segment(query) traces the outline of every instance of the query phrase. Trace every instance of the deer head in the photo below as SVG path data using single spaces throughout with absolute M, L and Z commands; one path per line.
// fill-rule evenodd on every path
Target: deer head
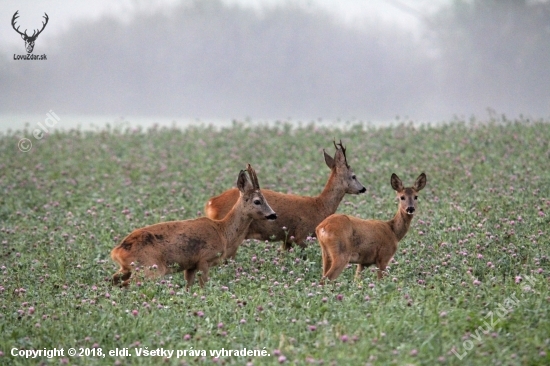
M 396 191 L 398 196 L 400 200 L 400 209 L 405 212 L 409 215 L 413 215 L 416 210 L 417 206 L 417 193 L 425 187 L 427 179 L 425 173 L 421 173 L 419 177 L 416 180 L 414 186 L 410 187 L 404 187 L 400 178 L 394 173 L 393 173 L 391 177 L 391 184 L 392 188 Z
M 15 31 L 20 34 L 22 38 L 25 42 L 25 45 L 27 53 L 32 53 L 34 47 L 35 41 L 38 36 L 44 29 L 48 22 L 49 18 L 47 14 L 45 13 L 43 25 L 41 30 L 34 30 L 31 36 L 27 35 L 27 30 L 23 33 L 19 31 L 19 25 L 16 29 L 16 20 L 19 16 L 17 10 L 12 18 L 12 26 Z
M 346 149 L 343 145 L 341 139 L 339 143 L 333 142 L 336 150 L 334 158 L 327 154 L 325 150 L 323 150 L 326 164 L 332 170 L 333 178 L 335 176 L 338 186 L 343 188 L 345 193 L 352 194 L 357 194 L 365 192 L 366 188 L 358 181 L 353 170 L 347 162 Z

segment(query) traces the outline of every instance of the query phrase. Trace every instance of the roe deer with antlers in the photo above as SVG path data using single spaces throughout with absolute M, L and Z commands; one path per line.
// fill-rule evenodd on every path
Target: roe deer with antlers
M 410 226 L 411 221 L 417 208 L 417 193 L 426 186 L 426 176 L 423 172 L 416 180 L 414 186 L 405 188 L 396 173 L 391 175 L 391 186 L 395 190 L 400 201 L 397 212 L 394 218 L 388 221 L 374 220 L 364 220 L 352 216 L 337 214 L 329 216 L 317 226 L 316 232 L 322 252 L 322 259 L 323 271 L 322 284 L 326 278 L 333 280 L 337 278 L 348 263 L 357 263 L 356 278 L 365 267 L 374 264 L 378 267 L 378 278 L 381 279 L 388 263 L 396 252 L 398 243 L 406 234 Z
M 111 258 L 121 266 L 120 270 L 113 275 L 113 284 L 119 284 L 122 280 L 122 286 L 127 286 L 130 280 L 133 265 L 143 266 L 143 270 L 148 277 L 161 276 L 170 273 L 184 271 L 187 290 L 193 284 L 196 271 L 201 271 L 203 275 L 199 279 L 199 283 L 202 288 L 208 279 L 208 272 L 209 268 L 228 256 L 234 256 L 238 247 L 244 239 L 249 225 L 253 219 L 262 220 L 275 220 L 277 216 L 262 194 L 255 171 L 248 165 L 247 170 L 251 180 L 248 179 L 243 169 L 238 176 L 237 186 L 240 196 L 228 214 L 221 220 L 214 220 L 204 217 L 191 220 L 165 222 L 135 230 L 131 233 L 116 247 L 111 252 Z
M 308 235 L 314 235 L 315 227 L 324 219 L 335 212 L 346 193 L 353 194 L 363 193 L 367 190 L 357 179 L 346 158 L 346 150 L 341 141 L 337 145 L 334 141 L 336 151 L 333 158 L 323 150 L 326 164 L 331 169 L 331 173 L 322 193 L 314 197 L 310 197 L 287 194 L 266 190 L 261 191 L 272 207 L 277 212 L 278 218 L 276 222 L 270 222 L 254 220 L 249 227 L 246 239 L 283 241 L 283 248 L 289 250 L 293 241 L 304 249 Z M 209 218 L 216 219 L 223 217 L 238 198 L 238 190 L 233 188 L 209 200 L 205 206 L 205 213 Z

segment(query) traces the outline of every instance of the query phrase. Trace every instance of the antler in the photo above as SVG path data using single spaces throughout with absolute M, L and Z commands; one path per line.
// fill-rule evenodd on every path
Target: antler
M 16 19 L 19 18 L 18 11 L 16 11 L 13 16 L 12 19 L 12 26 L 14 30 L 18 33 L 23 36 L 23 35 L 29 37 L 26 35 L 26 31 L 25 29 L 25 33 L 20 32 L 19 29 L 19 25 L 17 28 L 15 27 L 16 23 Z
M 254 187 L 254 188 L 259 190 L 260 188 L 257 176 L 255 170 L 252 168 L 250 164 L 247 164 L 247 170 L 249 174 L 251 181 Z
M 47 14 L 48 13 L 43 13 L 46 15 L 42 17 L 45 18 L 45 22 L 41 22 L 43 23 L 43 26 L 41 30 L 36 33 L 36 36 L 33 31 L 33 36 L 30 37 L 37 37 L 44 29 L 48 22 L 49 18 Z
M 21 35 L 26 37 L 28 39 L 34 39 L 43 31 L 49 20 L 47 13 L 43 13 L 46 15 L 42 17 L 45 18 L 45 22 L 42 22 L 43 26 L 41 30 L 34 30 L 32 35 L 31 36 L 27 35 L 27 30 L 26 28 L 24 33 L 23 33 L 19 31 L 19 25 L 16 29 L 16 19 L 19 18 L 18 11 L 16 11 L 13 16 L 12 19 L 12 26 L 15 31 Z
M 340 142 L 337 144 L 334 139 L 333 141 L 334 145 L 337 150 L 341 150 L 344 157 L 345 163 L 348 168 L 349 168 L 349 166 L 347 160 L 346 153 L 346 149 L 343 145 L 341 139 Z

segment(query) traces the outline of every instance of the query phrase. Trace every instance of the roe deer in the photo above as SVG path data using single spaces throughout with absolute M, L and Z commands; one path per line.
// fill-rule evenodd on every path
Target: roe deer
M 323 277 L 322 284 L 326 278 L 333 280 L 337 278 L 348 263 L 357 263 L 356 277 L 358 278 L 362 270 L 369 265 L 376 264 L 378 268 L 378 278 L 381 279 L 388 263 L 396 252 L 398 243 L 406 235 L 417 206 L 417 193 L 426 186 L 426 176 L 423 172 L 416 180 L 413 187 L 404 187 L 402 182 L 396 174 L 391 175 L 391 186 L 395 190 L 400 201 L 397 212 L 394 218 L 388 221 L 374 220 L 363 220 L 359 218 L 340 214 L 335 214 L 328 217 L 316 227 L 316 232 L 322 252 Z
M 228 214 L 221 220 L 214 220 L 204 217 L 190 220 L 166 222 L 157 224 L 134 230 L 116 247 L 111 252 L 111 258 L 121 266 L 120 270 L 113 275 L 113 285 L 122 282 L 122 287 L 129 284 L 133 263 L 143 266 L 145 274 L 149 277 L 161 276 L 170 273 L 184 271 L 187 290 L 193 284 L 196 271 L 201 271 L 202 275 L 199 279 L 199 283 L 202 288 L 208 279 L 208 271 L 210 267 L 216 265 L 220 259 L 235 255 L 238 247 L 244 239 L 249 225 L 253 219 L 264 219 L 273 220 L 278 217 L 265 199 L 261 192 L 255 171 L 248 165 L 247 169 L 250 181 L 247 177 L 245 171 L 241 170 L 238 177 L 237 186 L 240 196 Z
M 269 190 L 262 190 L 264 196 L 278 215 L 277 222 L 268 222 L 255 220 L 250 224 L 246 238 L 250 239 L 283 241 L 283 248 L 289 250 L 293 241 L 304 249 L 308 235 L 314 235 L 316 226 L 324 219 L 335 212 L 346 193 L 354 194 L 364 193 L 366 189 L 357 179 L 353 171 L 347 163 L 345 148 L 340 140 L 339 144 L 334 143 L 336 150 L 334 157 L 329 156 L 323 149 L 326 164 L 331 170 L 330 176 L 321 194 L 314 197 L 309 197 L 280 193 Z M 238 190 L 234 188 L 226 191 L 217 196 L 210 199 L 205 206 L 205 214 L 212 219 L 218 219 L 224 216 L 238 198 Z

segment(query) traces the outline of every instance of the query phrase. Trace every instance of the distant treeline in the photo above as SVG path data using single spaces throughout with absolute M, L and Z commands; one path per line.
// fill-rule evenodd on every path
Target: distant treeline
M 355 117 L 366 119 L 389 119 L 398 114 L 414 118 L 445 119 L 454 114 L 485 113 L 486 108 L 513 115 L 521 113 L 537 116 L 549 116 L 550 109 L 550 1 L 494 0 L 457 1 L 424 19 L 427 31 L 421 39 L 391 24 L 378 22 L 354 28 L 343 24 L 326 12 L 287 5 L 264 9 L 261 13 L 251 9 L 227 5 L 217 0 L 196 0 L 176 6 L 170 12 L 138 13 L 129 23 L 110 17 L 77 25 L 44 46 L 37 41 L 37 53 L 46 53 L 47 61 L 14 61 L 11 53 L 24 53 L 23 47 L 0 51 L 0 110 L 6 113 L 44 113 L 53 108 L 60 113 L 114 114 L 238 118 L 245 116 L 275 118 Z

